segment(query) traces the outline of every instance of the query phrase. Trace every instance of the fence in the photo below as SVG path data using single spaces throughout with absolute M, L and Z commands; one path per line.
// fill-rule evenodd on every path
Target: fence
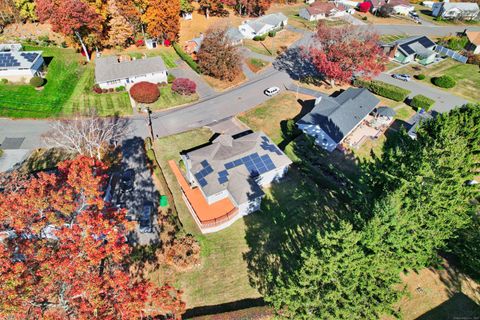
M 435 49 L 435 51 L 443 55 L 445 55 L 452 58 L 453 59 L 462 63 L 466 63 L 468 59 L 468 58 L 450 49 L 446 48 L 442 46 L 437 45 Z

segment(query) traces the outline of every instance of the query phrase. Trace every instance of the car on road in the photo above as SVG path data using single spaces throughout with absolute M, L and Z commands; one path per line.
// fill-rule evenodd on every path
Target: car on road
M 133 169 L 129 169 L 125 171 L 122 176 L 121 185 L 124 190 L 129 190 L 133 189 L 135 177 L 135 172 Z
M 143 208 L 138 220 L 139 220 L 139 229 L 140 233 L 152 233 L 153 231 L 152 220 L 152 216 L 153 208 L 152 204 L 144 204 Z
M 275 87 L 270 87 L 268 88 L 264 91 L 265 95 L 270 96 L 272 96 L 278 94 L 280 92 L 280 88 L 273 86 Z
M 393 74 L 392 76 L 393 78 L 407 82 L 411 80 L 411 77 L 409 75 L 405 74 Z

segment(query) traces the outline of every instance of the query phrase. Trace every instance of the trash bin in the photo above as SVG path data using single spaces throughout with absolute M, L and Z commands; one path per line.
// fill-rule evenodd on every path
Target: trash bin
M 160 207 L 164 207 L 168 206 L 168 199 L 166 195 L 161 195 L 160 198 Z

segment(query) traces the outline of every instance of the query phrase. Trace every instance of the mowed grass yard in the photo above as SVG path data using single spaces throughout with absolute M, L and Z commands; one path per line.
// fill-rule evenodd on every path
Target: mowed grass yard
M 440 62 L 426 67 L 420 66 L 420 70 L 416 70 L 412 67 L 420 65 L 413 65 L 411 64 L 399 69 L 395 70 L 395 73 L 403 73 L 411 75 L 423 74 L 427 77 L 420 82 L 426 83 L 439 89 L 447 91 L 474 102 L 480 100 L 480 74 L 478 65 L 467 64 L 463 64 L 452 59 L 447 58 Z M 431 79 L 442 75 L 448 75 L 452 77 L 457 81 L 457 85 L 450 89 L 445 89 L 434 86 Z
M 158 100 L 154 103 L 149 105 L 150 109 L 154 111 L 157 110 L 161 110 L 169 108 L 173 106 L 179 106 L 197 101 L 199 98 L 198 94 L 188 95 L 182 95 L 172 91 L 171 88 L 171 84 L 160 88 L 160 96 Z
M 44 58 L 48 63 L 47 83 L 43 91 L 36 91 L 31 85 L 0 84 L 0 116 L 16 118 L 44 118 L 62 115 L 63 107 L 70 98 L 76 87 L 79 80 L 87 68 L 79 63 L 83 57 L 72 49 L 67 49 L 48 47 L 38 47 L 26 46 L 25 51 L 38 50 L 42 50 Z
M 299 40 L 302 36 L 301 34 L 284 29 L 276 33 L 275 37 L 271 37 L 267 35 L 266 39 L 263 41 L 256 41 L 248 39 L 244 39 L 244 46 L 254 52 L 260 54 L 267 56 L 277 56 L 279 51 L 281 47 L 287 47 L 294 43 L 295 41 Z

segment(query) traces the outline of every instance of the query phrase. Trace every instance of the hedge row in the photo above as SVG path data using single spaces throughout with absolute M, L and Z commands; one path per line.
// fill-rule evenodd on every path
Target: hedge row
M 454 78 L 448 75 L 444 75 L 442 76 L 433 78 L 432 81 L 436 86 L 443 88 L 453 88 L 456 84 L 456 82 Z
M 386 83 L 381 81 L 375 80 L 370 81 L 359 79 L 355 79 L 354 85 L 358 87 L 363 87 L 376 94 L 387 98 L 396 101 L 403 101 L 410 93 L 410 91 L 397 86 Z
M 173 46 L 178 55 L 196 72 L 199 74 L 201 73 L 198 64 L 194 61 L 192 57 L 183 51 L 181 47 L 176 43 L 174 43 Z
M 423 109 L 428 112 L 435 102 L 434 100 L 423 95 L 419 94 L 419 95 L 414 96 L 412 100 L 411 101 L 410 105 L 418 110 L 421 109 Z

